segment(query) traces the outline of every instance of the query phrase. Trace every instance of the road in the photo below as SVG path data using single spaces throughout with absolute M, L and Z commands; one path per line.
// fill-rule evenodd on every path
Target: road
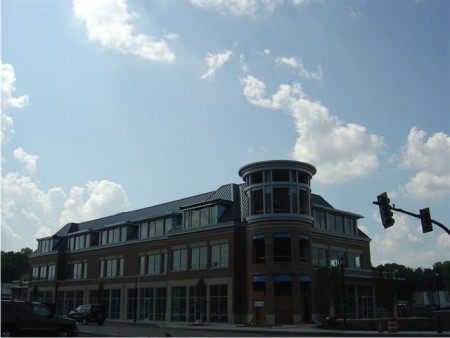
M 168 336 L 179 337 L 221 337 L 225 336 L 230 337 L 256 337 L 261 336 L 261 333 L 255 332 L 248 332 L 237 331 L 237 332 L 210 330 L 204 327 L 201 329 L 195 329 L 194 325 L 192 329 L 167 327 L 160 327 L 155 325 L 149 324 L 148 325 L 127 323 L 105 322 L 103 326 L 92 324 L 87 325 L 83 324 L 79 324 L 79 336 L 90 337 L 96 337 L 100 336 L 107 337 L 160 337 Z

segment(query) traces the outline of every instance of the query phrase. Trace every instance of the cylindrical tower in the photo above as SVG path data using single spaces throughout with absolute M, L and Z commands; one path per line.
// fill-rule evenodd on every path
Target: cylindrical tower
M 311 206 L 311 178 L 316 172 L 315 167 L 307 163 L 287 160 L 272 160 L 252 163 L 244 166 L 238 171 L 245 183 L 243 194 L 243 217 L 246 224 L 247 264 L 247 291 L 250 296 L 247 303 L 249 320 L 256 324 L 296 324 L 309 321 L 311 314 L 311 284 L 312 267 L 310 256 L 310 234 L 313 221 Z

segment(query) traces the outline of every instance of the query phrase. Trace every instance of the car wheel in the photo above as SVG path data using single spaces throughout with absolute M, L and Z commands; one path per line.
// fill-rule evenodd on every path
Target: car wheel
M 104 322 L 105 321 L 99 321 L 98 324 L 100 326 L 102 326 Z
M 12 337 L 14 336 L 13 331 L 11 328 L 6 326 L 7 327 L 2 327 L 1 330 L 1 337 Z
M 57 332 L 57 336 L 60 337 L 68 337 L 72 336 L 72 335 L 69 329 L 65 328 L 59 328 L 59 330 Z

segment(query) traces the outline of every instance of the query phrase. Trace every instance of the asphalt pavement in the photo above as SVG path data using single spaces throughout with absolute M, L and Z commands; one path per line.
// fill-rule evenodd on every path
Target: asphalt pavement
M 343 330 L 333 330 L 318 328 L 316 324 L 294 325 L 266 326 L 248 326 L 240 324 L 212 324 L 198 325 L 186 323 L 167 322 L 157 323 L 149 323 L 141 322 L 133 323 L 129 321 L 107 321 L 102 327 L 95 324 L 85 325 L 79 324 L 80 336 L 126 337 L 202 337 L 249 337 L 253 336 L 268 337 L 266 336 L 277 337 L 295 336 L 304 337 L 450 337 L 450 332 L 437 333 L 437 331 L 410 331 L 390 332 Z

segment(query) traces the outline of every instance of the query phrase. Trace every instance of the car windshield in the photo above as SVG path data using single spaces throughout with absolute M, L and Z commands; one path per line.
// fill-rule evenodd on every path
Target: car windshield
M 36 316 L 43 317 L 49 317 L 51 314 L 49 310 L 46 306 L 39 304 L 35 304 L 33 307 L 33 312 Z
M 82 307 L 84 306 L 81 305 L 79 306 L 74 310 L 77 311 L 79 312 L 82 311 Z

